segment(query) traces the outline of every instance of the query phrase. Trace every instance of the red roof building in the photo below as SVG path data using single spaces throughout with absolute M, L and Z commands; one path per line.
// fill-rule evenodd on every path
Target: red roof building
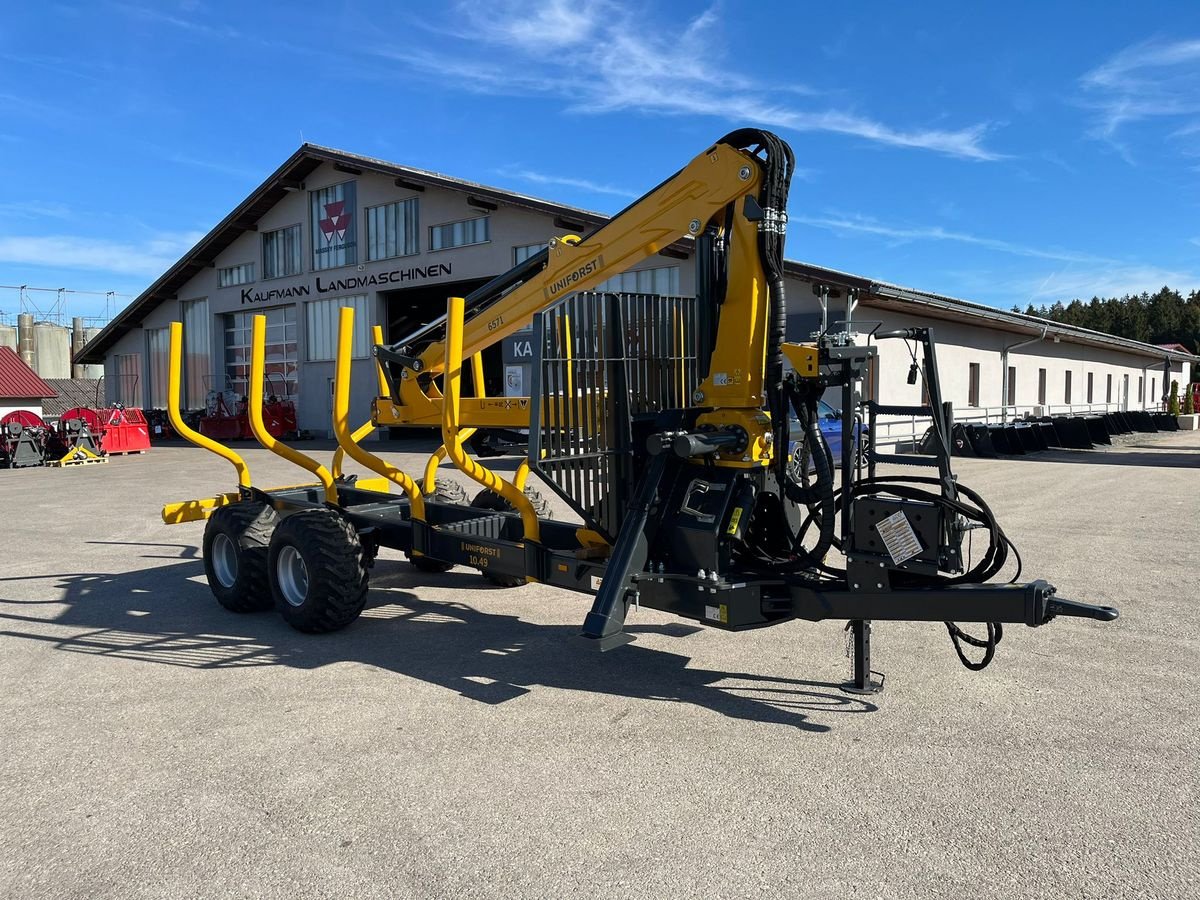
M 8 347 L 0 347 L 0 409 L 23 408 L 36 407 L 40 415 L 41 400 L 58 396 L 55 390 L 36 374 L 20 357 L 14 350 Z

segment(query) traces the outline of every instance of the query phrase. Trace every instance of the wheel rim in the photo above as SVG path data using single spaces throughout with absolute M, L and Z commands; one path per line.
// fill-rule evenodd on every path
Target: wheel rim
M 221 586 L 227 589 L 233 587 L 237 579 L 238 571 L 238 549 L 232 538 L 222 532 L 215 537 L 210 552 L 214 574 Z
M 278 584 L 285 601 L 290 605 L 296 607 L 301 606 L 305 601 L 309 587 L 309 579 L 306 565 L 302 556 L 296 548 L 290 545 L 282 548 L 279 554 L 276 567 Z

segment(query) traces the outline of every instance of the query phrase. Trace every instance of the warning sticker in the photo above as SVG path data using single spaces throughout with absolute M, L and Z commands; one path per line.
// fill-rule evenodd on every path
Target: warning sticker
M 902 509 L 879 521 L 875 526 L 883 541 L 894 564 L 899 565 L 920 553 L 923 549 Z
M 728 624 L 728 609 L 727 605 L 722 604 L 718 606 L 705 605 L 705 618 Z

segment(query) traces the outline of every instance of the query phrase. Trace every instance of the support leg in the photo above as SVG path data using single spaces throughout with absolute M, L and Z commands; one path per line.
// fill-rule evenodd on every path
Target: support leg
M 599 591 L 584 623 L 581 637 L 592 642 L 595 648 L 604 651 L 629 643 L 634 638 L 623 631 L 628 592 L 632 589 L 631 576 L 642 570 L 646 560 L 646 541 L 644 533 L 651 506 L 655 499 L 665 468 L 666 454 L 654 456 L 649 469 L 642 482 L 615 544 Z
M 861 694 L 873 694 L 883 690 L 884 676 L 871 670 L 871 620 L 854 619 L 847 624 L 847 629 L 851 634 L 854 669 L 852 680 L 843 684 L 842 689 L 848 693 Z M 873 674 L 880 676 L 878 681 L 872 679 Z

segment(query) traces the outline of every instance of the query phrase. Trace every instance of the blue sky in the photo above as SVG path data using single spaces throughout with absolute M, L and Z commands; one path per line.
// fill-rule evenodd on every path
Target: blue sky
M 764 3 L 504 2 L 165 2 L 11 3 L 0 25 L 0 283 L 134 295 L 144 288 L 305 140 L 614 213 L 733 127 L 755 123 L 776 130 L 794 145 L 800 168 L 791 193 L 787 257 L 1001 306 L 1200 284 L 1200 3 Z M 106 300 L 81 293 L 67 296 L 69 314 L 98 315 Z M 0 312 L 17 312 L 18 292 L 0 288 Z M 37 305 L 49 308 L 56 295 L 34 294 Z

